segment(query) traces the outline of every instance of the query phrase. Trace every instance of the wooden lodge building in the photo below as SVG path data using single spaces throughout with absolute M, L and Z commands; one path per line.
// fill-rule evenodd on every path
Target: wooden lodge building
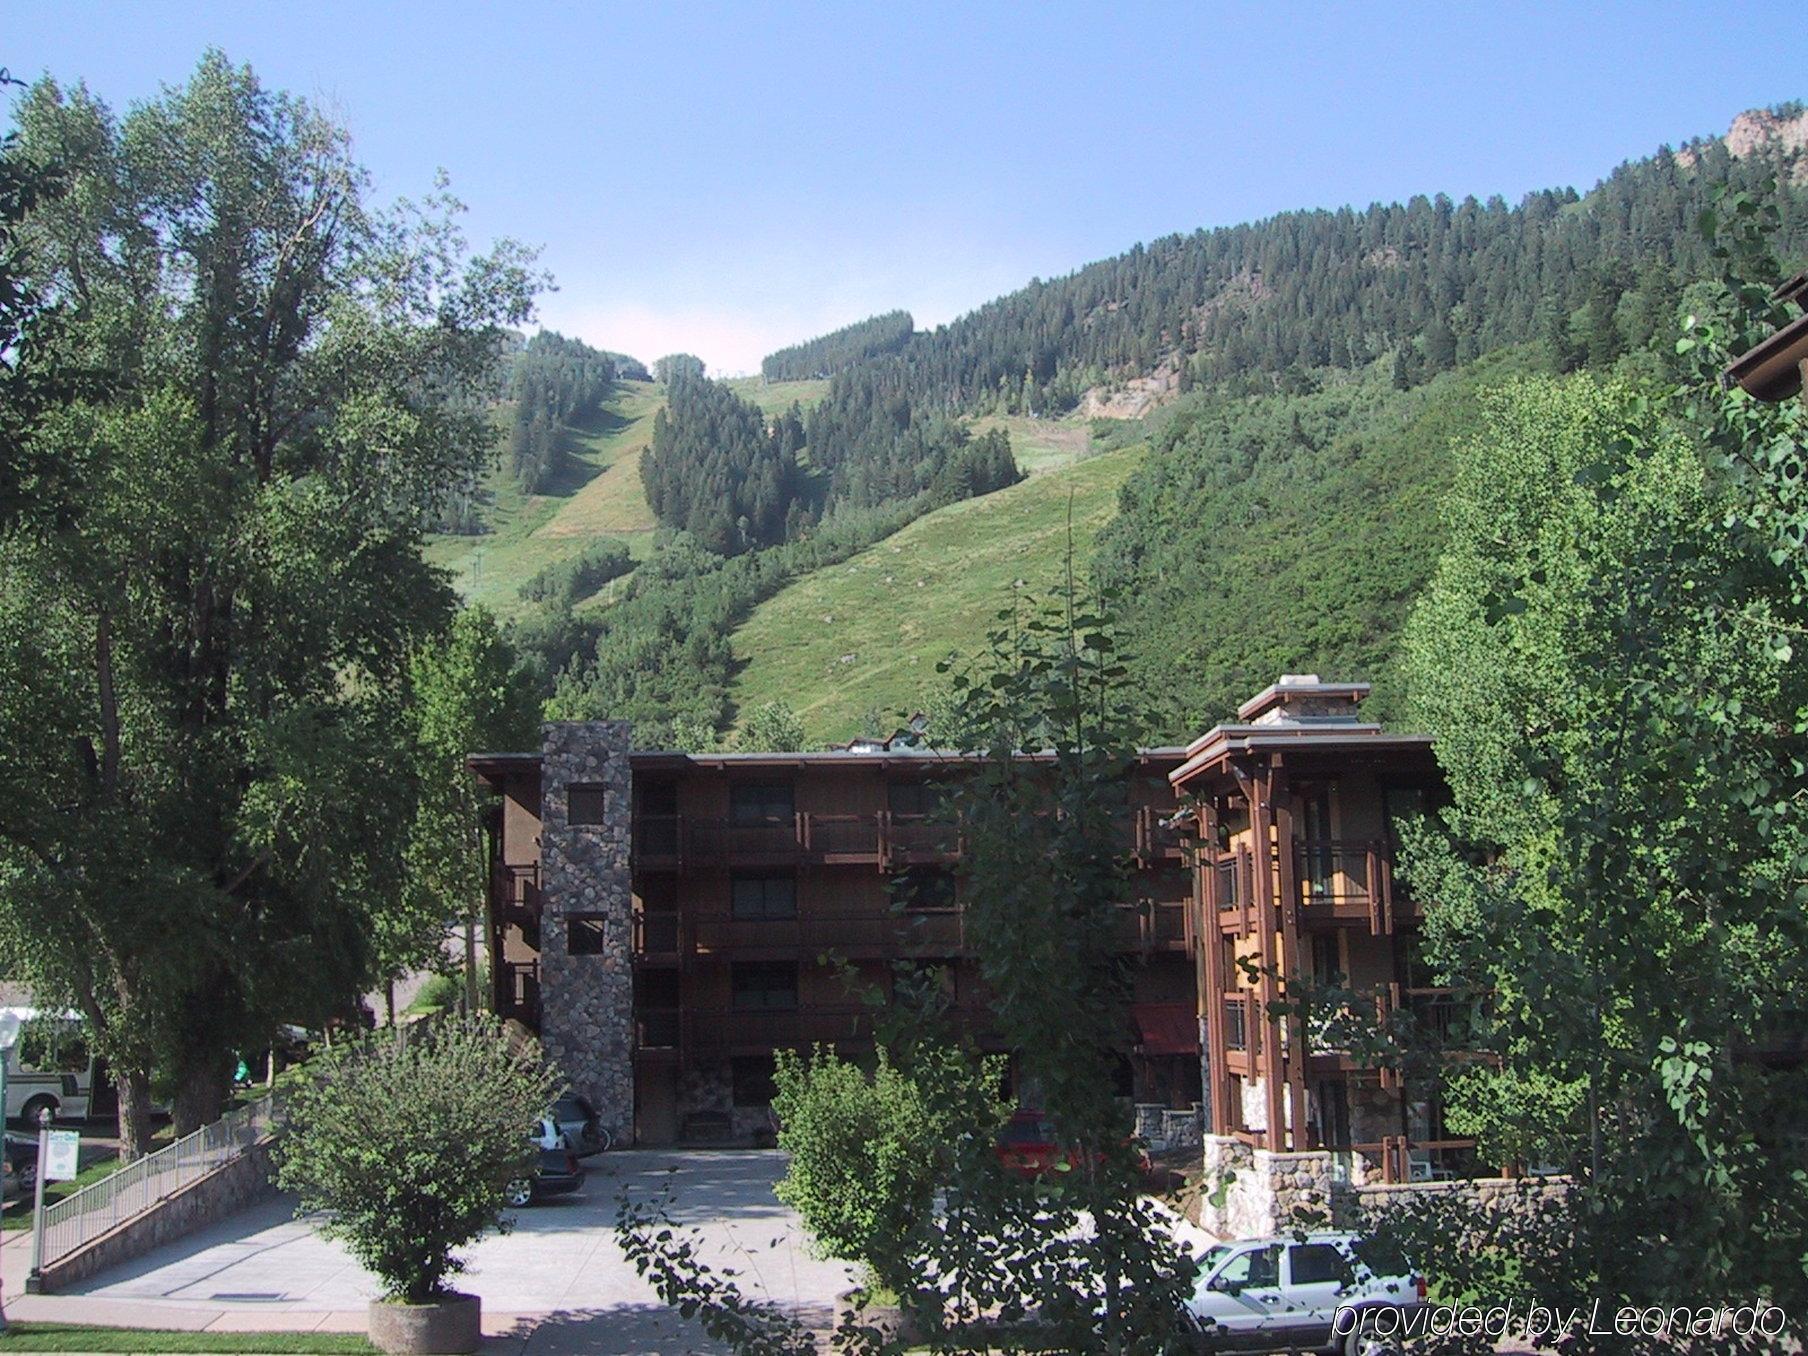
M 773 1051 L 826 1043 L 849 1053 L 872 1047 L 872 1012 L 862 994 L 887 991 L 898 960 L 938 968 L 958 1018 L 983 1046 L 1000 1049 L 962 921 L 959 841 L 932 812 L 937 783 L 960 774 L 960 760 L 872 740 L 829 752 L 696 754 L 632 751 L 622 722 L 549 723 L 540 752 L 472 755 L 469 766 L 498 796 L 491 818 L 490 948 L 496 1010 L 533 1028 L 621 1142 L 750 1142 L 769 1135 Z M 1287 676 L 1188 746 L 1144 750 L 1136 767 L 1123 840 L 1136 865 L 1137 903 L 1124 911 L 1122 945 L 1134 961 L 1135 993 L 1124 1039 L 1120 1089 L 1145 1137 L 1170 1144 L 1205 1141 L 1207 1157 L 1233 1160 L 1245 1184 L 1224 1225 L 1257 1228 L 1267 1215 L 1246 1200 L 1271 1158 L 1322 1160 L 1326 1185 L 1415 1181 L 1460 1170 L 1469 1145 L 1445 1136 L 1434 1098 L 1337 1047 L 1334 1022 L 1281 1009 L 1302 993 L 1343 991 L 1384 1019 L 1404 1009 L 1435 1026 L 1458 997 L 1429 987 L 1416 962 L 1417 904 L 1394 878 L 1394 821 L 1441 792 L 1429 737 L 1388 733 L 1357 714 L 1368 685 Z

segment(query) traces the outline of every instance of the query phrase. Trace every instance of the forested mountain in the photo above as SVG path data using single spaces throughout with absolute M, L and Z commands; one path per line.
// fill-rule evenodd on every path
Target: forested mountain
M 940 409 L 1056 412 L 1073 407 L 1086 388 L 1175 364 L 1185 384 L 1254 375 L 1269 386 L 1288 367 L 1360 368 L 1407 345 L 1417 377 L 1427 377 L 1505 345 L 1537 338 L 1589 307 L 1646 316 L 1666 312 L 1679 279 L 1700 274 L 1707 252 L 1694 224 L 1715 185 L 1760 190 L 1777 170 L 1774 145 L 1735 156 L 1724 138 L 1711 138 L 1621 166 L 1585 197 L 1568 188 L 1533 192 L 1518 202 L 1418 196 L 1403 204 L 1284 213 L 1255 223 L 1167 237 L 1052 281 L 1037 281 L 937 330 L 918 333 L 904 350 L 839 376 L 826 408 L 901 398 Z M 1781 244 L 1791 254 L 1808 238 L 1808 202 L 1799 185 L 1785 195 Z
M 513 361 L 509 392 L 514 404 L 509 436 L 509 466 L 525 490 L 540 493 L 558 476 L 564 465 L 564 425 L 593 414 L 610 390 L 619 373 L 610 355 L 553 332 L 543 331 L 533 336 Z
M 807 510 L 804 477 L 796 461 L 805 436 L 801 417 L 795 407 L 768 427 L 763 414 L 724 385 L 682 366 L 668 379 L 667 406 L 656 416 L 652 442 L 639 465 L 649 504 L 662 524 L 692 533 L 706 548 L 724 555 L 777 544 L 794 534 Z
M 799 344 L 777 351 L 762 360 L 762 375 L 769 381 L 798 380 L 830 376 L 861 361 L 900 350 L 911 341 L 915 322 L 908 311 L 898 310 L 867 319 Z
M 1282 669 L 1319 669 L 1378 681 L 1377 704 L 1386 713 L 1397 629 L 1437 555 L 1451 439 L 1469 430 L 1482 392 L 1519 372 L 1622 368 L 1656 378 L 1694 285 L 1712 270 L 1697 218 L 1719 189 L 1776 195 L 1778 253 L 1799 266 L 1808 250 L 1808 156 L 1764 130 L 1800 110 L 1754 115 L 1742 139 L 1707 139 L 1622 166 L 1585 195 L 1565 188 L 1528 194 L 1519 204 L 1419 196 L 1404 204 L 1284 214 L 1258 223 L 1166 238 L 1054 281 L 1037 281 L 936 331 L 914 333 L 895 351 L 852 360 L 803 422 L 803 447 L 789 465 L 771 449 L 797 440 L 700 388 L 687 410 L 717 412 L 732 436 L 691 436 L 676 413 L 644 473 L 661 520 L 746 561 L 724 570 L 709 553 L 671 556 L 670 568 L 641 569 L 605 624 L 541 622 L 547 673 L 570 666 L 558 698 L 563 711 L 633 715 L 655 740 L 672 711 L 718 725 L 733 718 L 725 696 L 730 634 L 749 608 L 819 556 L 818 519 L 836 518 L 842 543 L 868 539 L 876 526 L 1008 483 L 1019 475 L 1002 434 L 972 435 L 967 417 L 1005 413 L 1042 419 L 1081 408 L 1082 396 L 1141 378 L 1160 395 L 1147 421 L 1151 445 L 1091 563 L 1099 580 L 1121 588 L 1131 671 L 1151 738 L 1172 738 L 1210 722 Z M 844 332 L 794 349 L 832 354 L 850 337 Z

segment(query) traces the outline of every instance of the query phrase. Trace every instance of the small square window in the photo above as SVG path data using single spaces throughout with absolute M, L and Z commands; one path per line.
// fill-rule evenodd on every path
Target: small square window
M 568 788 L 567 822 L 571 825 L 602 825 L 605 821 L 607 802 L 606 788 L 599 786 L 574 786 Z
M 591 956 L 605 954 L 606 919 L 599 915 L 579 915 L 569 917 L 567 921 L 568 936 L 567 951 L 572 956 Z

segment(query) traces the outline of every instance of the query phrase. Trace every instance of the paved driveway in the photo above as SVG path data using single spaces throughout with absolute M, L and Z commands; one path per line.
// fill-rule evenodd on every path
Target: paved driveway
M 613 1228 L 620 1193 L 651 1201 L 670 1187 L 675 1220 L 699 1228 L 699 1249 L 711 1264 L 736 1268 L 743 1291 L 823 1319 L 853 1280 L 847 1267 L 810 1257 L 798 1219 L 771 1194 L 784 1162 L 776 1151 L 664 1152 L 634 1149 L 587 1159 L 588 1177 L 581 1191 L 521 1210 L 512 1233 L 486 1238 L 465 1253 L 470 1266 L 456 1283 L 483 1298 L 489 1331 L 508 1330 L 507 1316 L 523 1316 L 519 1328 L 530 1351 L 697 1351 L 705 1347 L 663 1308 L 614 1243 Z M 321 1238 L 307 1218 L 294 1218 L 292 1201 L 277 1197 L 64 1293 L 84 1297 L 97 1309 L 111 1301 L 161 1309 L 223 1311 L 227 1326 L 313 1327 L 324 1313 L 360 1313 L 377 1288 L 340 1245 Z

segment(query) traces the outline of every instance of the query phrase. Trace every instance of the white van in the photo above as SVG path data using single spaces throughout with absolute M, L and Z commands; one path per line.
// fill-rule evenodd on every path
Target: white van
M 54 1119 L 87 1120 L 95 1081 L 95 1061 L 81 1021 L 74 1013 L 45 1012 L 25 1007 L 6 1010 L 21 1020 L 17 1041 L 5 1054 L 5 1118 L 23 1119 L 27 1126 L 36 1126 L 40 1111 L 48 1107 Z

